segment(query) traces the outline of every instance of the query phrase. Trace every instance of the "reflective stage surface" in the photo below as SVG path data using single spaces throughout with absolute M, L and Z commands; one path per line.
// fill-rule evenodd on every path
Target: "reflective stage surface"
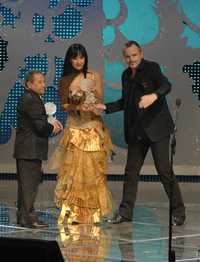
M 49 227 L 43 230 L 23 228 L 16 225 L 16 208 L 1 202 L 0 207 L 0 236 L 4 237 L 47 240 L 56 240 L 58 243 L 65 261 L 72 261 L 76 262 L 87 261 L 92 261 L 96 262 L 105 261 L 124 261 L 155 262 L 168 261 L 168 206 L 164 203 L 148 203 L 148 205 L 140 203 L 135 209 L 133 222 L 115 225 L 104 223 L 98 226 L 86 225 L 87 224 L 57 227 L 56 221 L 58 214 L 58 210 L 52 207 L 47 208 L 42 210 L 38 210 L 40 219 L 47 223 Z M 176 254 L 176 261 L 200 261 L 200 229 L 199 225 L 200 217 L 200 205 L 194 204 L 187 207 L 187 220 L 185 225 L 173 228 L 173 249 Z

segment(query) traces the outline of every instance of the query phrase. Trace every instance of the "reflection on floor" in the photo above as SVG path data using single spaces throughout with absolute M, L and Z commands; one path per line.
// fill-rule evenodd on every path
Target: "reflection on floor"
M 85 261 L 92 261 L 96 262 L 105 261 L 123 261 L 156 262 L 167 261 L 168 247 L 168 207 L 157 203 L 145 205 L 141 204 L 135 208 L 133 223 L 124 223 L 117 225 L 112 225 L 105 222 L 99 226 L 85 225 L 87 224 L 57 227 L 56 222 L 59 211 L 53 208 L 48 208 L 42 211 L 38 211 L 41 219 L 50 225 L 47 229 L 39 230 L 19 227 L 16 223 L 16 208 L 7 206 L 5 203 L 0 203 L 0 237 L 22 238 L 31 239 L 54 240 L 58 241 L 63 256 L 66 261 L 74 261 L 78 262 Z M 200 229 L 199 225 L 200 209 L 200 205 L 194 205 L 187 208 L 187 221 L 185 225 L 173 228 L 173 248 L 176 254 L 176 261 L 200 261 Z

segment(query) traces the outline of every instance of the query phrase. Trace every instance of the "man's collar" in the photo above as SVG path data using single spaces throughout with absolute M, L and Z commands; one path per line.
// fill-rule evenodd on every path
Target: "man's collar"
M 144 67 L 145 61 L 146 60 L 142 59 L 136 70 L 137 71 L 141 71 Z
M 34 95 L 40 99 L 42 99 L 42 96 L 30 89 L 26 88 L 25 87 L 25 91 L 30 93 Z
M 143 58 L 140 63 L 136 69 L 135 68 L 136 72 L 138 71 L 142 71 L 145 65 L 145 61 Z M 132 70 L 129 66 L 127 69 L 128 74 L 132 74 Z

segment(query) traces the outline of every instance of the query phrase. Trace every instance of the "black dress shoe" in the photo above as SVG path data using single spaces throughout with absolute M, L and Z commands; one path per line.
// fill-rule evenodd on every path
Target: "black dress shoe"
M 47 224 L 42 221 L 38 220 L 39 221 L 35 221 L 31 224 L 36 228 L 43 228 L 48 227 L 48 224 Z
M 178 216 L 174 215 L 172 219 L 172 224 L 175 226 L 180 226 L 184 224 L 185 223 L 185 219 L 186 219 L 185 215 L 181 215 L 180 217 L 180 215 Z
M 26 223 L 20 223 L 18 224 L 22 227 L 35 229 L 44 228 L 48 227 L 49 226 L 41 221 L 37 222 L 39 221 L 34 221 L 36 222 Z
M 110 223 L 115 224 L 119 224 L 125 222 L 130 222 L 133 220 L 124 217 L 119 214 L 117 214 L 114 218 L 108 221 Z
M 17 224 L 22 227 L 33 228 L 32 222 L 30 221 L 25 221 L 24 219 L 18 218 L 17 219 Z
M 32 229 L 37 228 L 31 223 L 20 223 L 19 221 L 18 225 L 19 223 L 19 226 L 26 228 L 31 228 Z

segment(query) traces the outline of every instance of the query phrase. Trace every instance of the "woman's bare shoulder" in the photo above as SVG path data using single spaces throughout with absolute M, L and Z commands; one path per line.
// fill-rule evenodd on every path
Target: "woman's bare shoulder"
M 98 78 L 102 76 L 101 75 L 98 71 L 91 69 L 89 69 L 87 75 L 88 73 L 88 77 L 94 78 Z

